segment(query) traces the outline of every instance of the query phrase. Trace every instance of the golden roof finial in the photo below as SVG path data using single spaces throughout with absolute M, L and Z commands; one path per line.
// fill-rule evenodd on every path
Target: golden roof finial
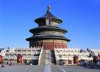
M 47 9 L 48 7 L 48 11 L 50 11 L 50 5 L 48 5 Z

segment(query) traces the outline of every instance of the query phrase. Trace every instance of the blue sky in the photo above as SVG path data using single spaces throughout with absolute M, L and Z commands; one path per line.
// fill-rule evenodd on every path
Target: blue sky
M 100 0 L 0 0 L 0 48 L 3 47 L 11 47 L 9 48 L 18 47 L 28 47 L 29 45 L 29 44 L 25 39 L 33 35 L 29 32 L 29 29 L 37 27 L 37 25 L 34 21 L 34 19 L 35 19 L 42 16 L 46 13 L 47 9 L 48 4 L 49 5 L 51 6 L 51 10 L 52 14 L 59 18 L 63 20 L 63 22 L 64 23 L 60 24 L 60 27 L 65 29 L 68 30 L 68 33 L 65 34 L 65 38 L 66 37 L 72 40 L 68 43 L 68 47 L 74 47 L 86 49 L 87 48 L 93 48 L 100 49 Z

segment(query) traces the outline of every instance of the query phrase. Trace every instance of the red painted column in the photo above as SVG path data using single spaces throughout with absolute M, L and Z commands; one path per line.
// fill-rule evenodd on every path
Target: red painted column
M 54 41 L 53 39 L 53 48 L 55 48 Z
M 3 59 L 1 55 L 0 56 L 0 64 L 4 63 L 3 62 Z
M 47 42 L 44 43 L 45 47 L 45 50 L 47 50 Z
M 51 50 L 51 42 L 48 42 L 48 49 Z
M 45 49 L 44 42 L 43 43 L 43 49 Z
M 46 51 L 48 48 L 48 43 L 46 41 Z
M 55 48 L 57 48 L 56 45 L 56 41 L 54 44 Z
M 54 50 L 54 46 L 52 41 L 52 50 Z
M 41 47 L 43 47 L 43 42 L 41 42 Z
M 63 47 L 64 49 L 63 45 L 63 41 L 61 44 L 62 49 Z

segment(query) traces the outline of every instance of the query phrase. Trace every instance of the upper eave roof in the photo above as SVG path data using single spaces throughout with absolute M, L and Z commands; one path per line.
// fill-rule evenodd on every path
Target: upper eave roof
M 35 20 L 36 23 L 38 23 L 38 21 L 42 19 L 47 19 L 45 18 L 50 19 L 54 19 L 58 20 L 58 23 L 62 23 L 62 20 L 56 17 L 51 13 L 49 9 L 48 9 L 45 15 L 43 15 L 43 16 L 36 19 Z
M 33 33 L 37 32 L 37 31 L 50 30 L 57 30 L 61 31 L 65 33 L 67 32 L 67 30 L 54 26 L 40 26 L 33 29 L 30 29 L 30 32 Z

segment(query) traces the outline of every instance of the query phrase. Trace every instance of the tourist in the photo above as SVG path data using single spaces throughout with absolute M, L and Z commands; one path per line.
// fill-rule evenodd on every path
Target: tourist
M 93 63 L 93 61 L 91 61 L 91 68 L 93 69 L 94 68 Z
M 98 60 L 97 64 L 98 68 L 100 66 L 100 62 Z
M 84 67 L 86 67 L 86 61 L 84 61 Z
M 5 66 L 2 64 L 1 67 L 2 68 Z
M 12 64 L 10 60 L 9 65 L 10 67 Z
M 27 60 L 25 58 L 24 62 L 25 66 L 27 64 Z
M 9 64 L 7 61 L 7 66 Z

